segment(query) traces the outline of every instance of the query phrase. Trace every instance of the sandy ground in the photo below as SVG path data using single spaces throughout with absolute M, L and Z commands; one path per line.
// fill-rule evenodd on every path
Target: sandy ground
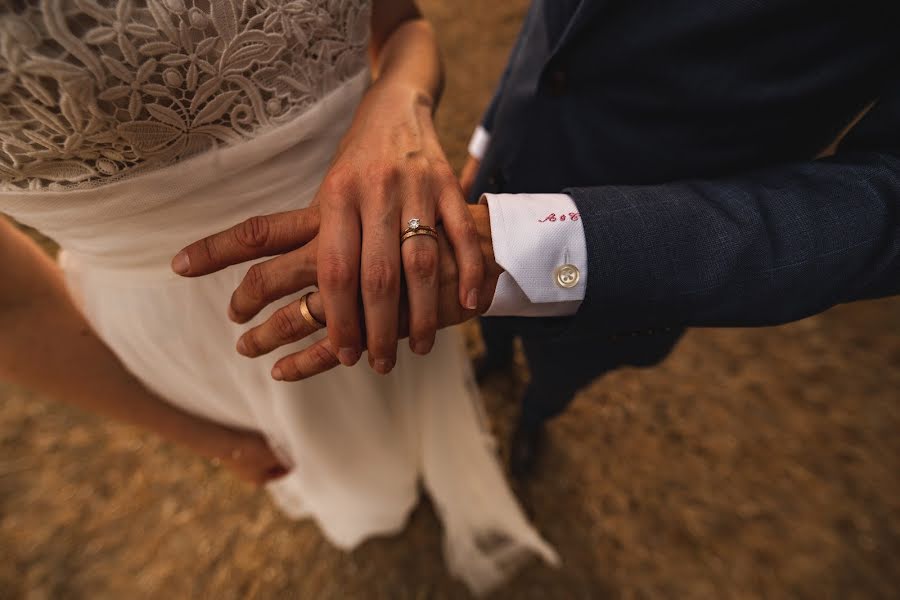
M 900 594 L 900 303 L 895 299 L 846 306 L 786 327 L 755 330 L 707 330 L 691 332 L 668 361 L 653 370 L 623 370 L 594 383 L 552 427 L 550 445 L 535 482 L 518 491 L 538 525 L 564 558 L 560 571 L 536 564 L 495 595 L 499 598 L 897 598 Z M 311 523 L 293 523 L 278 514 L 265 495 L 238 484 L 206 463 L 132 429 L 106 422 L 17 390 L 0 388 L 0 599 L 180 598 L 465 598 L 465 590 L 443 570 L 439 527 L 429 506 L 422 505 L 403 536 L 371 541 L 349 555 L 331 549 Z M 489 96 L 526 2 L 428 1 L 422 3 L 442 34 L 449 67 L 448 93 L 438 122 L 455 164 L 462 160 L 466 139 Z M 517 378 L 490 381 L 483 392 L 501 440 L 508 433 L 525 373 L 520 367 Z

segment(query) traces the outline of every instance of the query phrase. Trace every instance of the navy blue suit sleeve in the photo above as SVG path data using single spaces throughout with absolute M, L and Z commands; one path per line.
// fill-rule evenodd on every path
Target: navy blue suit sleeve
M 582 308 L 562 329 L 613 333 L 681 326 L 757 326 L 783 323 L 812 315 L 839 303 L 900 293 L 900 85 L 895 84 L 842 142 L 836 155 L 828 159 L 785 165 L 730 178 L 679 182 L 649 186 L 610 186 L 568 189 L 581 213 L 588 250 L 588 285 Z M 559 323 L 549 329 L 561 334 Z

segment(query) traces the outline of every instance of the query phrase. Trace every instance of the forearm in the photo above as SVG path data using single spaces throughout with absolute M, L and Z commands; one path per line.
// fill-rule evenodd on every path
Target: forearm
M 221 456 L 228 451 L 228 440 L 221 426 L 185 413 L 167 404 L 145 389 L 96 335 L 73 303 L 66 290 L 59 269 L 35 243 L 0 219 L 0 260 L 5 274 L 0 283 L 0 379 L 37 391 L 72 405 L 121 422 L 141 426 L 207 457 Z
M 399 85 L 415 90 L 433 109 L 437 104 L 443 88 L 443 70 L 436 38 L 432 28 L 413 3 L 380 0 L 375 3 L 373 11 L 371 52 L 374 69 L 381 84 Z
M 887 154 L 860 154 L 827 161 L 800 163 L 750 175 L 714 181 L 693 181 L 654 186 L 614 186 L 569 190 L 578 205 L 586 235 L 589 260 L 588 290 L 578 318 L 591 320 L 598 329 L 615 332 L 685 326 L 751 326 L 783 323 L 821 312 L 834 304 L 900 293 L 900 158 Z

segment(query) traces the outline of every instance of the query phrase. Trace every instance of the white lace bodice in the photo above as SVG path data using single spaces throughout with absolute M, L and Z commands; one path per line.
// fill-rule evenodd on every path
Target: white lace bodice
M 234 144 L 293 118 L 365 67 L 370 11 L 369 0 L 0 0 L 0 190 L 41 190 L 91 186 L 166 165 L 216 146 Z

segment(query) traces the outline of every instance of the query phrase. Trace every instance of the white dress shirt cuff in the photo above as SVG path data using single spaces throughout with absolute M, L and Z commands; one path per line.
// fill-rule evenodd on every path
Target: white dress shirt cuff
M 587 279 L 587 253 L 583 227 L 574 201 L 565 194 L 483 194 L 481 201 L 489 206 L 492 241 L 496 261 L 504 270 L 499 279 L 492 303 L 484 316 L 512 316 L 535 317 L 569 316 L 577 312 L 584 298 Z
M 482 160 L 486 152 L 490 142 L 490 133 L 480 125 L 476 127 L 468 146 L 468 151 L 469 155 L 478 160 Z

